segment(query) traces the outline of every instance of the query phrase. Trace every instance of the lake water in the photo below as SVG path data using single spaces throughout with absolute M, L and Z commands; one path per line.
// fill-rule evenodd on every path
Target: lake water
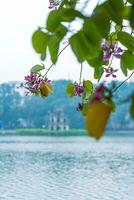
M 134 137 L 111 137 L 103 138 L 101 141 L 97 142 L 88 137 L 0 137 L 0 200 L 134 200 Z

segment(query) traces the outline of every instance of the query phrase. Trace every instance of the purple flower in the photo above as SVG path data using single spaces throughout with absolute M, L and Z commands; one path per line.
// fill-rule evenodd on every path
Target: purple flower
M 94 94 L 92 99 L 90 103 L 93 103 L 95 101 L 101 101 L 103 99 L 105 90 L 104 84 L 103 83 L 97 87 Z
M 122 49 L 117 47 L 115 44 L 112 44 L 108 45 L 104 43 L 105 44 L 102 44 L 101 48 L 103 49 L 104 53 L 103 60 L 105 61 L 109 61 L 112 55 L 117 58 L 119 59 L 121 56 L 121 54 L 120 54 L 122 51 Z
M 59 3 L 57 0 L 49 0 L 49 4 L 48 8 L 51 9 L 57 6 Z
M 106 77 L 113 76 L 111 77 L 116 78 L 117 77 L 114 73 L 118 71 L 118 69 L 115 69 L 115 70 L 111 67 L 107 67 L 109 68 L 104 68 L 106 73 Z
M 30 75 L 25 76 L 24 80 L 28 81 L 29 82 L 35 81 L 36 79 L 36 74 L 35 73 L 31 73 Z
M 108 47 L 105 43 L 101 45 L 101 47 L 105 52 L 108 48 Z
M 120 47 L 118 48 L 117 48 L 115 52 L 118 53 L 124 52 L 123 51 Z
M 74 95 L 77 96 L 81 97 L 84 91 L 84 86 L 81 85 L 77 83 L 75 85 L 74 91 Z
M 24 77 L 25 83 L 24 82 L 23 87 L 27 89 L 28 93 L 27 91 L 27 94 L 33 94 L 40 93 L 40 88 L 43 83 L 48 83 L 50 86 L 51 82 L 51 81 L 47 79 L 49 78 L 45 77 L 38 73 L 30 73 L 30 75 L 25 76 L 25 79 Z
M 111 44 L 109 47 L 109 48 L 114 50 L 116 46 L 114 45 L 116 44 Z
M 115 56 L 113 57 L 120 58 L 121 56 L 120 52 L 121 54 L 123 50 L 120 48 L 116 48 L 113 54 Z
M 110 57 L 111 59 L 111 54 L 108 53 L 104 55 L 103 58 L 104 61 L 109 61 Z

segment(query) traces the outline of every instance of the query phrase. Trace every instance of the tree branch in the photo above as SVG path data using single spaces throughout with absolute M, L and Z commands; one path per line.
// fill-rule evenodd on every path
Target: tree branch
M 116 92 L 122 85 L 134 75 L 134 70 L 129 77 L 128 77 L 120 84 L 112 91 L 112 93 Z
M 59 53 L 57 57 L 61 56 L 59 55 L 71 44 L 68 43 Z M 50 70 L 54 65 L 55 64 L 51 64 L 49 68 L 48 67 L 47 71 L 44 76 L 46 76 Z
M 79 85 L 81 82 L 82 75 L 83 65 L 81 61 L 81 63 L 80 74 L 79 81 Z

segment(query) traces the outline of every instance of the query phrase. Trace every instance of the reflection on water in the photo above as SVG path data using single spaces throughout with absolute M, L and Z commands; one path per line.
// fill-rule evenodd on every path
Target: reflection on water
M 100 142 L 96 142 L 87 137 L 50 137 L 0 137 L 0 200 L 121 200 L 134 200 L 134 147 L 133 149 L 134 138 L 103 138 Z

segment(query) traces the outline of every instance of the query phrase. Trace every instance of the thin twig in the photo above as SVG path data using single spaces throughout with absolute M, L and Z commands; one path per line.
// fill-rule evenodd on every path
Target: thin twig
M 134 70 L 129 77 L 128 77 L 120 84 L 112 91 L 112 93 L 116 92 L 122 85 L 134 75 Z
M 62 52 L 69 46 L 69 42 L 59 53 L 57 57 L 59 57 Z M 54 65 L 55 64 L 51 64 L 44 76 L 48 75 L 47 74 Z
M 82 75 L 83 65 L 81 61 L 80 75 L 79 80 L 79 85 L 81 83 Z

